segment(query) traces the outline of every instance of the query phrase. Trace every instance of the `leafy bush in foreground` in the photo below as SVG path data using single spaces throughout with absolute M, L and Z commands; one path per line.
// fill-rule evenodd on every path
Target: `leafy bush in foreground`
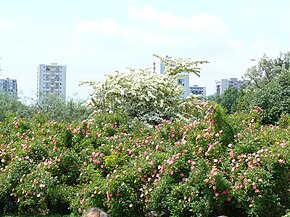
M 283 127 L 260 125 L 260 111 L 258 107 L 249 114 L 235 114 L 228 116 L 216 104 L 202 103 L 202 109 L 198 119 L 192 122 L 180 121 L 171 122 L 163 120 L 161 124 L 151 127 L 138 121 L 133 121 L 125 114 L 96 113 L 91 120 L 68 123 L 43 120 L 39 113 L 31 119 L 7 117 L 0 125 L 0 213 L 32 213 L 45 214 L 61 212 L 63 214 L 72 213 L 79 215 L 91 207 L 100 207 L 114 216 L 215 216 L 223 214 L 230 216 L 285 216 L 290 203 L 289 187 L 290 183 L 290 137 L 290 128 L 284 116 Z

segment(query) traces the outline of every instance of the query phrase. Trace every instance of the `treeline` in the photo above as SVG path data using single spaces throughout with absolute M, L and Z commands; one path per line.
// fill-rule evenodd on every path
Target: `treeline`
M 290 52 L 285 54 L 281 54 L 278 58 L 274 59 L 268 58 L 265 54 L 257 63 L 257 65 L 253 66 L 247 70 L 243 77 L 246 81 L 240 91 L 233 87 L 228 88 L 222 95 L 214 95 L 209 97 L 209 99 L 217 102 L 227 109 L 228 113 L 242 112 L 247 113 L 255 106 L 259 107 L 263 110 L 262 115 L 262 124 L 276 124 L 281 116 L 289 115 L 290 111 L 290 71 L 289 67 L 290 61 Z
M 55 121 L 63 121 L 82 120 L 87 119 L 92 110 L 86 106 L 85 101 L 78 100 L 74 99 L 65 100 L 55 95 L 50 95 L 44 103 L 40 104 L 37 102 L 31 103 L 28 105 L 22 102 L 18 99 L 10 96 L 0 91 L 0 121 L 3 121 L 4 118 L 11 116 L 15 116 L 21 118 L 29 118 L 38 113 L 43 114 L 48 120 Z

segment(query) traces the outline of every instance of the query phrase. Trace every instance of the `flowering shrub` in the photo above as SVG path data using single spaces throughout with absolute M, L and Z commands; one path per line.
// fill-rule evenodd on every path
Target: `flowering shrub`
M 221 215 L 234 216 L 269 216 L 286 216 L 290 208 L 290 162 L 290 128 L 283 121 L 283 127 L 260 124 L 260 110 L 257 108 L 248 114 L 233 114 L 229 116 L 217 105 L 206 102 L 200 104 L 201 109 L 191 122 L 184 120 L 172 121 L 164 120 L 156 126 L 149 126 L 138 120 L 133 120 L 125 113 L 95 113 L 90 120 L 69 122 L 55 122 L 43 119 L 39 113 L 30 119 L 8 117 L 0 123 L 0 213 L 35 213 L 39 214 L 58 213 L 65 214 L 70 213 L 81 214 L 91 207 L 100 207 L 113 216 L 213 216 Z
M 165 74 L 152 73 L 150 69 L 141 70 L 143 69 L 130 69 L 130 73 L 125 73 L 117 71 L 113 74 L 106 75 L 106 78 L 101 84 L 93 81 L 83 82 L 80 84 L 89 84 L 93 89 L 90 95 L 90 100 L 88 104 L 94 111 L 110 111 L 115 112 L 123 109 L 131 118 L 138 118 L 138 119 L 151 124 L 159 124 L 163 119 L 188 118 L 188 107 L 195 107 L 196 100 L 192 98 L 186 99 L 181 98 L 183 90 L 182 86 L 178 84 L 177 79 L 194 72 L 198 77 L 200 73 L 200 69 L 198 66 L 205 63 L 209 63 L 206 61 L 194 61 L 190 59 L 174 59 L 164 58 L 157 56 L 167 69 Z

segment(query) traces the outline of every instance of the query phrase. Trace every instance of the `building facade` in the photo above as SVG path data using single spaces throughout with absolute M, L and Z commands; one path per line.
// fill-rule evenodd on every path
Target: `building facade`
M 197 85 L 193 85 L 195 86 L 190 86 L 190 93 L 192 93 L 194 95 L 199 95 L 205 97 L 206 97 L 206 87 L 200 87 Z
M 185 75 L 178 78 L 177 80 L 178 84 L 182 86 L 184 90 L 181 96 L 182 97 L 184 98 L 190 95 L 189 77 L 188 73 L 187 75 L 186 73 Z M 166 68 L 164 64 L 163 64 L 159 58 L 154 56 L 153 63 L 153 73 L 166 74 Z M 167 56 L 165 58 L 171 59 L 171 57 Z
M 215 94 L 216 94 L 220 95 L 224 93 L 224 91 L 230 87 L 236 87 L 239 91 L 243 83 L 243 81 L 239 80 L 236 78 L 230 78 L 228 79 L 222 79 L 219 81 L 215 81 Z
M 16 79 L 12 79 L 6 78 L 8 79 L 0 79 L 0 91 L 10 96 L 15 97 L 17 98 L 18 94 L 17 80 Z
M 50 95 L 54 95 L 59 96 L 65 99 L 66 97 L 66 65 L 59 65 L 56 63 L 52 63 L 49 65 L 43 64 L 39 64 L 37 72 L 37 95 L 39 103 L 44 102 L 44 100 Z

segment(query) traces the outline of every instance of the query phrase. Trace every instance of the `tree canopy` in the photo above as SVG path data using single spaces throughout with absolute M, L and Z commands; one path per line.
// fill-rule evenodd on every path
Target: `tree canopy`
M 128 113 L 131 118 L 138 118 L 149 123 L 158 123 L 163 119 L 167 119 L 179 116 L 183 116 L 182 113 L 181 108 L 189 108 L 188 104 L 193 102 L 194 100 L 182 99 L 181 96 L 183 89 L 177 82 L 177 78 L 184 75 L 184 73 L 193 73 L 199 76 L 200 70 L 198 65 L 208 62 L 206 61 L 194 61 L 190 59 L 169 59 L 159 57 L 166 67 L 166 74 L 161 74 L 153 73 L 148 69 L 130 69 L 129 73 L 119 72 L 107 75 L 105 80 L 103 82 L 97 83 L 93 81 L 89 82 L 83 82 L 91 85 L 93 89 L 89 103 L 95 110 L 104 111 L 110 111 L 114 112 L 119 110 L 123 110 Z
M 243 105 L 241 109 L 249 110 L 255 106 L 260 106 L 263 110 L 263 123 L 268 124 L 272 124 L 277 123 L 279 119 L 282 114 L 289 114 L 290 96 L 290 71 L 289 67 L 290 61 L 290 52 L 283 54 L 281 53 L 279 57 L 275 59 L 269 58 L 265 55 L 260 59 L 256 65 L 248 69 L 244 76 L 245 81 L 246 79 L 245 89 L 243 90 L 244 94 L 239 101 L 239 105 Z

